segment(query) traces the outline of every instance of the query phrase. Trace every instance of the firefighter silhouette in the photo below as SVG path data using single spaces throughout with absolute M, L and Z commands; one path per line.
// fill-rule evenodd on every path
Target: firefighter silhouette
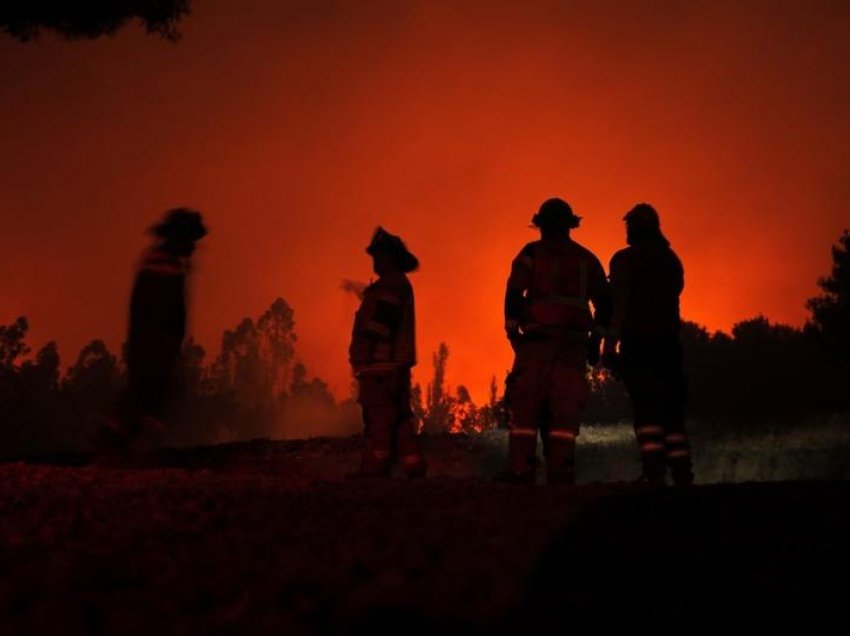
M 144 431 L 160 431 L 164 428 L 163 419 L 165 406 L 174 383 L 186 329 L 186 310 L 185 287 L 196 242 L 208 234 L 199 212 L 186 208 L 176 208 L 167 211 L 162 221 L 150 228 L 154 241 L 140 259 L 131 294 L 126 351 L 127 376 L 117 421 L 109 423 L 99 431 L 97 441 L 103 450 L 127 452 L 132 441 Z
M 635 433 L 640 452 L 643 470 L 640 480 L 653 485 L 664 485 L 668 466 L 675 485 L 690 485 L 693 480 L 691 457 L 684 421 L 686 382 L 683 370 L 680 331 L 679 297 L 684 287 L 684 268 L 661 231 L 659 215 L 651 205 L 641 202 L 624 215 L 628 247 L 617 252 L 610 262 L 610 280 L 614 297 L 614 310 L 603 356 L 604 364 L 622 376 L 633 405 Z
M 604 271 L 597 257 L 570 237 L 570 232 L 579 226 L 580 220 L 564 200 L 553 198 L 544 202 L 531 221 L 541 231 L 541 239 L 525 245 L 513 261 L 507 284 L 504 310 L 506 334 L 515 352 L 515 360 L 506 385 L 506 407 L 508 411 L 509 436 L 508 465 L 496 478 L 501 481 L 530 483 L 536 480 L 536 445 L 539 431 L 543 444 L 547 483 L 572 484 L 575 479 L 574 457 L 580 417 L 589 395 L 586 373 L 588 361 L 595 363 L 598 359 L 599 342 L 611 312 L 610 290 Z
M 378 227 L 366 251 L 373 258 L 373 270 L 378 278 L 363 290 L 361 304 L 355 316 L 349 353 L 349 357 L 358 385 L 364 425 L 364 446 L 360 471 L 351 477 L 389 477 L 395 455 L 404 473 L 411 478 L 425 477 L 426 465 L 418 446 L 416 426 L 411 406 L 411 368 L 416 364 L 414 293 L 407 274 L 418 268 L 418 260 L 408 250 L 401 239 Z

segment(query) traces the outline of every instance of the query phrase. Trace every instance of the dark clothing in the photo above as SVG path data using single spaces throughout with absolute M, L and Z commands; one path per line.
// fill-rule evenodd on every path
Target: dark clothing
M 362 408 L 364 424 L 364 445 L 361 474 L 368 476 L 387 476 L 391 470 L 394 449 L 403 469 L 408 475 L 424 474 L 425 465 L 417 445 L 415 421 L 411 407 L 411 367 L 416 364 L 415 343 L 415 315 L 413 289 L 406 275 L 396 270 L 383 275 L 365 289 L 360 306 L 355 316 L 349 353 L 349 358 L 359 384 L 359 402 Z
M 549 480 L 569 480 L 573 479 L 575 445 L 579 430 L 579 421 L 589 396 L 589 387 L 585 378 L 586 361 L 584 345 L 562 339 L 529 339 L 517 343 L 515 361 L 507 382 L 505 400 L 509 415 L 509 470 L 516 475 L 530 472 L 535 462 L 538 430 L 542 439 Z
M 621 343 L 623 379 L 633 404 L 635 433 L 642 459 L 644 474 L 650 481 L 663 481 L 666 466 L 670 468 L 675 482 L 689 481 L 691 472 L 690 452 L 685 429 L 684 414 L 686 399 L 686 381 L 683 370 L 681 346 L 677 336 L 664 338 L 644 339 L 628 338 Z
M 403 470 L 408 473 L 423 470 L 424 461 L 418 447 L 415 420 L 411 407 L 411 376 L 409 367 L 400 367 L 389 371 L 363 371 L 358 375 L 359 391 L 359 402 L 363 411 L 365 443 L 361 471 L 367 475 L 387 476 L 391 469 L 394 449 Z
M 127 363 L 127 383 L 122 402 L 122 425 L 130 437 L 136 435 L 142 426 L 142 418 L 161 419 L 180 359 L 181 348 L 186 328 L 185 283 L 188 266 L 186 259 L 168 253 L 160 247 L 154 247 L 143 256 L 132 290 L 126 355 Z
M 641 455 L 644 476 L 649 482 L 661 483 L 669 466 L 675 483 L 684 484 L 693 481 L 690 452 L 684 424 L 684 411 L 686 400 L 686 386 L 679 335 L 680 329 L 679 297 L 685 283 L 682 264 L 665 239 L 660 235 L 617 252 L 611 260 L 610 276 L 614 297 L 614 312 L 608 337 L 615 341 L 619 339 L 623 379 L 633 404 L 635 433 Z
M 546 335 L 561 335 L 571 333 L 586 335 L 594 325 L 606 325 L 610 317 L 611 305 L 610 289 L 600 262 L 591 252 L 565 235 L 557 240 L 549 239 L 536 241 L 526 244 L 514 260 L 506 288 L 504 313 L 506 322 L 518 322 L 525 333 L 542 332 Z M 593 304 L 595 315 L 591 315 L 589 302 Z
M 607 324 L 611 309 L 610 290 L 602 267 L 594 254 L 566 236 L 555 239 L 549 238 L 527 244 L 513 261 L 505 295 L 505 327 L 514 344 L 516 356 L 506 387 L 506 403 L 509 421 L 509 444 L 508 473 L 521 477 L 533 471 L 538 430 L 542 438 L 547 468 L 547 478 L 550 482 L 569 483 L 574 480 L 574 456 L 580 416 L 587 402 L 589 390 L 585 377 L 590 336 L 593 327 Z
M 349 353 L 349 359 L 355 371 L 409 367 L 416 365 L 415 337 L 415 312 L 413 290 L 407 276 L 400 272 L 390 272 L 380 277 L 364 290 L 360 307 L 355 316 Z
M 614 297 L 614 311 L 609 330 L 610 336 L 618 338 L 651 338 L 678 335 L 680 327 L 679 297 L 684 287 L 684 272 L 682 264 L 665 239 L 659 237 L 653 240 L 618 251 L 613 257 L 610 264 L 610 279 Z

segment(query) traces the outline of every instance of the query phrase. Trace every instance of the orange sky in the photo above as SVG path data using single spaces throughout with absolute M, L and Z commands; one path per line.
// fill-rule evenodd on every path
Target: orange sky
M 342 396 L 349 386 L 346 352 L 355 300 L 338 289 L 341 278 L 368 278 L 370 263 L 363 249 L 377 223 L 404 237 L 423 265 L 412 278 L 417 296 L 421 379 L 430 371 L 430 353 L 442 339 L 451 347 L 449 382 L 468 384 L 480 400 L 492 373 L 501 377 L 510 364 L 510 350 L 503 338 L 501 306 L 510 260 L 525 242 L 536 238 L 527 223 L 542 199 L 558 194 L 586 219 L 574 236 L 606 262 L 623 243 L 622 214 L 637 201 L 653 202 L 686 270 L 683 316 L 719 330 L 762 312 L 772 320 L 802 325 L 805 299 L 817 293 L 816 279 L 830 268 L 829 247 L 850 223 L 850 4 L 830 2 L 397 2 L 303 2 L 198 0 L 177 46 L 145 35 L 135 26 L 94 42 L 66 42 L 49 35 L 26 45 L 0 35 L 0 325 L 23 313 L 31 319 L 33 345 L 56 338 L 67 367 L 87 340 L 102 336 L 116 352 L 122 340 L 133 265 L 146 240 L 144 231 L 168 206 L 189 205 L 202 209 L 212 230 L 197 258 L 191 331 L 211 352 L 217 351 L 220 332 L 283 296 L 295 308 L 300 356 Z

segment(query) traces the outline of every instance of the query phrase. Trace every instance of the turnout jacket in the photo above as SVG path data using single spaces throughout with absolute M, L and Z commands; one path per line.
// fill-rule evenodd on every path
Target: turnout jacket
M 416 364 L 415 340 L 415 318 L 413 289 L 405 273 L 393 271 L 381 276 L 364 290 L 361 304 L 355 315 L 349 352 L 349 360 L 355 372 L 374 370 L 389 370 L 405 367 L 409 368 Z
M 601 264 L 594 254 L 567 236 L 561 238 L 534 241 L 525 245 L 513 261 L 505 296 L 505 312 L 506 329 L 518 324 L 526 334 L 586 337 L 594 326 L 605 328 L 610 317 L 611 305 L 610 289 Z M 591 313 L 590 303 L 592 303 L 595 315 Z
M 659 237 L 620 250 L 612 258 L 610 265 L 610 278 L 614 296 L 614 311 L 610 332 L 613 339 L 624 338 L 653 338 L 678 335 L 680 327 L 680 313 L 679 298 L 684 286 L 684 270 L 681 262 L 664 237 Z
M 128 366 L 133 367 L 150 359 L 170 358 L 178 356 L 186 328 L 185 280 L 188 270 L 188 259 L 171 254 L 159 246 L 155 246 L 142 255 L 131 294 L 127 351 Z

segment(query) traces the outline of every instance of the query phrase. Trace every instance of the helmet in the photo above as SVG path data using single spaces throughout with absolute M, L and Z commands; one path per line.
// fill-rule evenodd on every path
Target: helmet
M 650 204 L 644 203 L 639 203 L 632 208 L 624 217 L 624 221 L 630 226 L 636 229 L 660 229 L 660 219 L 658 213 Z
M 181 207 L 171 209 L 166 212 L 162 221 L 151 227 L 149 231 L 156 236 L 164 239 L 177 238 L 198 241 L 209 233 L 203 223 L 201 215 L 198 211 L 189 208 Z
M 374 256 L 380 253 L 389 254 L 395 261 L 400 270 L 406 273 L 411 272 L 417 269 L 419 265 L 419 261 L 407 248 L 401 238 L 388 232 L 380 226 L 375 231 L 371 241 L 365 250 L 369 255 Z
M 539 228 L 562 225 L 570 229 L 578 227 L 582 218 L 574 214 L 571 207 L 563 200 L 559 198 L 550 198 L 541 205 L 538 212 L 532 217 L 532 224 Z

